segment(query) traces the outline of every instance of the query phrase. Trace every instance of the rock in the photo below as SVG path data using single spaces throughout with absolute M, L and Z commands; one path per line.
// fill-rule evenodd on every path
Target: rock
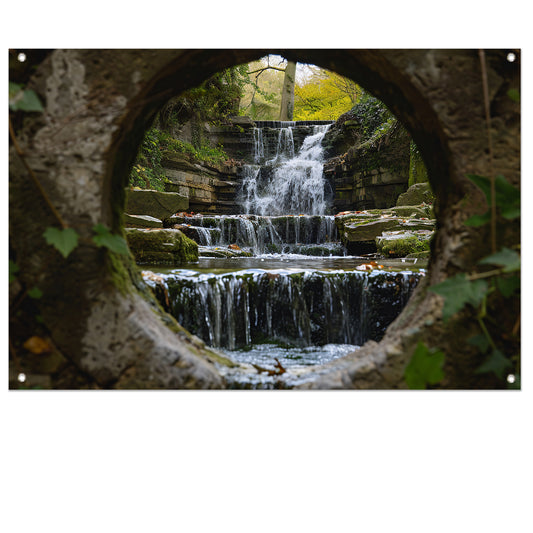
M 407 218 L 416 218 L 420 219 L 429 218 L 433 218 L 431 211 L 431 206 L 427 204 L 422 204 L 417 206 L 405 205 L 399 206 L 389 209 L 383 211 L 383 213 L 387 213 L 392 214 L 396 216 Z
M 398 206 L 417 206 L 424 203 L 431 204 L 434 202 L 435 197 L 430 187 L 429 183 L 416 183 L 410 186 L 406 192 L 399 195 L 396 204 Z
M 429 254 L 430 248 L 430 240 L 434 232 L 429 230 L 419 230 L 415 231 L 405 230 L 407 231 L 385 232 L 380 236 L 376 238 L 376 245 L 378 253 L 386 257 L 404 257 L 423 252 Z M 412 257 L 419 257 L 417 254 Z
M 198 247 L 197 243 L 185 236 L 181 231 L 172 229 L 157 229 L 153 230 L 143 229 L 126 229 L 126 235 L 129 246 L 138 264 L 152 264 L 156 263 L 175 264 L 198 261 Z
M 189 200 L 187 197 L 177 193 L 163 192 L 152 190 L 147 190 L 127 189 L 126 194 L 126 205 L 125 212 L 137 215 L 148 215 L 163 220 L 180 211 L 186 211 L 189 207 Z
M 395 217 L 391 218 L 381 218 L 367 222 L 359 222 L 355 221 L 345 225 L 344 228 L 344 238 L 348 241 L 352 242 L 369 241 L 373 241 L 385 231 L 391 231 L 399 227 L 399 219 Z
M 252 257 L 253 255 L 251 252 L 240 249 L 238 250 L 230 248 L 230 246 L 226 247 L 209 247 L 199 246 L 199 256 L 202 257 L 228 258 L 237 257 Z
M 125 213 L 124 216 L 124 223 L 125 227 L 146 228 L 162 228 L 163 224 L 161 220 L 151 216 L 147 215 L 132 215 Z
M 368 253 L 377 251 L 377 239 L 386 233 L 393 234 L 421 232 L 433 233 L 435 226 L 435 220 L 430 220 L 426 218 L 408 218 L 395 215 L 397 208 L 382 210 L 373 210 L 347 213 L 334 217 L 342 241 L 349 253 L 354 254 Z M 421 250 L 416 247 L 401 255 Z M 419 208 L 415 208 L 414 213 L 417 214 Z M 388 248 L 384 254 L 388 255 Z

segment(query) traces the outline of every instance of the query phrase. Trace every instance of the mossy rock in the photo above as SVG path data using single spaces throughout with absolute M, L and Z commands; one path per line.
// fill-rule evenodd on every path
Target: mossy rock
M 409 187 L 407 191 L 399 195 L 396 204 L 398 206 L 417 206 L 424 203 L 431 204 L 435 201 L 435 197 L 430 187 L 429 183 L 416 183 Z
M 416 232 L 407 231 L 403 232 L 386 232 L 381 236 L 376 238 L 376 245 L 378 253 L 386 257 L 405 257 L 420 253 L 425 253 L 429 254 L 430 248 L 430 240 L 434 232 L 424 230 Z
M 426 250 L 426 251 L 417 252 L 413 253 L 407 255 L 406 258 L 411 259 L 428 259 L 430 256 L 430 250 Z
M 383 213 L 389 213 L 396 216 L 407 218 L 419 218 L 417 219 L 429 218 L 431 213 L 431 205 L 420 204 L 422 205 L 415 206 L 407 205 L 399 206 L 389 209 L 383 211 Z
M 126 237 L 131 250 L 137 262 L 145 264 L 151 264 L 161 262 L 167 264 L 178 264 L 188 262 L 198 262 L 198 247 L 197 243 L 185 236 L 181 231 L 173 229 L 157 229 L 153 230 L 133 229 L 126 229 Z

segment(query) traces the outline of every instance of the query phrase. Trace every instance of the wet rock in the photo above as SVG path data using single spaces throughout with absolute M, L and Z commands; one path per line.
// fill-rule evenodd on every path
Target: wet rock
M 186 262 L 196 262 L 198 259 L 198 247 L 197 243 L 185 236 L 181 231 L 172 229 L 158 229 L 154 230 L 134 229 L 126 229 L 126 235 L 129 246 L 138 264 L 152 264 L 161 262 L 165 264 L 180 264 Z

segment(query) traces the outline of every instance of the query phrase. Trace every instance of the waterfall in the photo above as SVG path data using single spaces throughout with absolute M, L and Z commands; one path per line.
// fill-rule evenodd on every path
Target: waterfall
M 178 322 L 213 346 L 233 349 L 255 343 L 276 341 L 300 346 L 325 345 L 333 343 L 361 345 L 368 339 L 379 340 L 387 327 L 400 312 L 420 278 L 421 273 L 391 272 L 323 271 L 265 270 L 253 269 L 224 274 L 201 274 L 190 271 L 177 271 L 163 276 L 171 304 L 172 313 Z
M 307 136 L 296 156 L 292 126 L 279 128 L 276 151 L 273 158 L 265 161 L 265 150 L 261 128 L 254 128 L 254 165 L 244 165 L 240 202 L 245 213 L 265 216 L 287 214 L 299 214 L 322 215 L 326 213 L 327 207 L 324 194 L 325 182 L 323 175 L 322 140 L 330 125 L 314 125 L 312 135 Z
M 199 245 L 206 246 L 220 247 L 235 244 L 243 249 L 249 250 L 255 255 L 261 255 L 267 253 L 299 253 L 309 255 L 344 255 L 344 250 L 338 240 L 338 235 L 334 216 L 325 215 L 277 216 L 235 215 L 213 216 L 194 215 L 180 218 L 180 223 L 195 227 Z

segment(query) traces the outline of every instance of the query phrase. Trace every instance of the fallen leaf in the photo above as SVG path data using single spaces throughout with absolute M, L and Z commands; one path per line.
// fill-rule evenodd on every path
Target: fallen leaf
M 31 336 L 22 346 L 29 351 L 34 354 L 42 354 L 52 352 L 53 348 L 49 341 L 40 337 L 36 336 Z

